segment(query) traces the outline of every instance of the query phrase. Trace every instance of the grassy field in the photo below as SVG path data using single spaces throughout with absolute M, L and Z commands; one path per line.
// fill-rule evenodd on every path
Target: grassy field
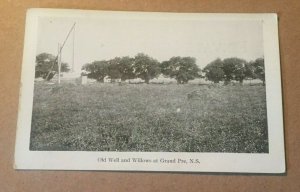
M 265 86 L 229 86 L 213 87 L 194 85 L 180 85 L 128 84 L 121 86 L 117 84 L 104 84 L 98 83 L 87 85 L 75 85 L 69 84 L 53 85 L 40 82 L 35 84 L 30 150 L 76 151 L 149 151 L 188 152 L 217 152 L 262 153 L 268 152 L 268 140 Z

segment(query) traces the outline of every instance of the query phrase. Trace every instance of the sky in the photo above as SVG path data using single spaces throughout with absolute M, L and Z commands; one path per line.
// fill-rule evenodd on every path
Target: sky
M 82 65 L 98 60 L 104 60 L 111 59 L 118 56 L 134 56 L 138 53 L 145 53 L 161 62 L 169 59 L 174 56 L 186 56 L 195 57 L 198 66 L 202 68 L 212 61 L 218 58 L 238 57 L 250 61 L 263 56 L 263 26 L 261 21 L 255 20 L 196 20 L 162 20 L 120 19 L 108 18 L 77 18 L 41 17 L 38 23 L 38 35 L 37 54 L 46 52 L 57 56 L 58 49 L 58 43 L 62 44 L 74 22 L 76 22 L 75 33 L 72 32 L 63 49 L 62 54 L 62 61 L 71 64 L 73 52 L 73 34 L 74 36 L 74 66 L 75 71 L 80 71 Z

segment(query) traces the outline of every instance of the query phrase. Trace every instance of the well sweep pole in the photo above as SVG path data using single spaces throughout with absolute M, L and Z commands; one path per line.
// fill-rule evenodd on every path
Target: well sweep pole
M 58 84 L 60 84 L 61 80 L 61 54 L 62 50 L 60 46 L 60 42 L 58 45 L 59 50 L 58 55 Z

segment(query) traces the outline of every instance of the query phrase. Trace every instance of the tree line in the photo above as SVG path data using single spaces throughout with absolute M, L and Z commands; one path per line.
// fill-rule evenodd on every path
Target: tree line
M 223 60 L 217 59 L 208 64 L 203 70 L 207 79 L 214 82 L 215 83 L 219 83 L 220 81 L 224 81 L 224 84 L 228 84 L 229 82 L 233 80 L 238 81 L 242 84 L 245 79 L 260 79 L 265 85 L 265 77 L 264 58 L 259 58 L 253 61 L 248 62 L 242 59 L 238 58 L 227 58 Z
M 117 57 L 113 59 L 109 60 L 94 61 L 94 62 L 86 64 L 81 68 L 86 71 L 89 78 L 97 79 L 98 81 L 103 82 L 105 77 L 107 76 L 113 79 L 121 79 L 122 82 L 128 79 L 140 78 L 148 84 L 151 79 L 155 78 L 161 74 L 176 79 L 179 84 L 187 83 L 190 80 L 200 77 L 200 68 L 196 64 L 195 58 L 189 57 L 173 57 L 169 60 L 161 63 L 155 59 L 143 53 L 139 53 L 134 57 Z
M 188 81 L 197 78 L 204 78 L 215 83 L 223 82 L 227 84 L 234 80 L 242 83 L 246 79 L 261 79 L 264 85 L 265 81 L 264 58 L 259 58 L 253 61 L 248 62 L 239 58 L 235 58 L 217 59 L 208 64 L 201 70 L 196 63 L 196 59 L 192 57 L 178 57 L 180 56 L 173 57 L 166 61 L 161 62 L 143 53 L 140 53 L 133 57 L 126 56 L 124 57 L 118 57 L 108 60 L 93 61 L 93 62 L 83 65 L 82 69 L 89 78 L 95 79 L 100 82 L 104 82 L 104 78 L 108 77 L 112 79 L 120 79 L 123 81 L 130 79 L 140 78 L 148 84 L 150 80 L 157 77 L 161 74 L 167 77 L 176 79 L 178 84 L 183 84 L 188 83 Z M 45 78 L 52 65 L 52 70 L 57 71 L 57 64 L 53 55 L 46 53 L 41 53 L 36 58 L 36 77 L 41 77 Z M 67 63 L 63 63 L 61 72 L 67 72 L 69 69 Z

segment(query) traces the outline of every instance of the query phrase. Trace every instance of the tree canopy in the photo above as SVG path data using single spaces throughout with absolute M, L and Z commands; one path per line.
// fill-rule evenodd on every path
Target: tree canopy
M 205 74 L 206 79 L 215 83 L 219 83 L 219 82 L 224 80 L 224 76 L 225 76 L 223 69 L 223 64 L 222 60 L 218 58 L 207 65 L 203 70 Z
M 109 69 L 108 70 L 109 63 L 107 61 L 103 60 L 101 61 L 95 61 L 91 63 L 86 64 L 81 68 L 84 70 L 88 72 L 88 77 L 94 79 L 95 79 L 100 82 L 103 82 L 105 77 L 109 74 L 108 73 Z
M 120 62 L 121 58 L 117 57 L 113 59 L 107 61 L 108 64 L 107 69 L 108 69 L 107 74 L 111 79 L 117 79 L 121 78 L 121 73 L 122 73 L 119 67 L 120 66 Z
M 253 64 L 253 62 L 248 62 L 247 64 L 246 62 L 245 69 L 245 78 L 250 79 L 254 79 L 256 78 L 255 73 L 255 68 Z
M 182 84 L 186 83 L 190 80 L 192 80 L 200 76 L 200 70 L 196 63 L 196 59 L 192 57 L 173 57 L 166 61 L 162 62 L 161 65 L 161 72 L 165 75 L 176 79 L 178 84 Z
M 103 82 L 105 77 L 108 77 L 112 79 L 120 79 L 123 81 L 129 79 L 140 78 L 148 83 L 154 78 L 161 74 L 168 77 L 176 79 L 178 84 L 184 84 L 191 80 L 204 77 L 208 80 L 217 83 L 223 81 L 225 85 L 232 81 L 238 81 L 242 84 L 245 79 L 261 79 L 265 84 L 265 77 L 264 60 L 263 58 L 259 58 L 254 61 L 248 62 L 243 59 L 234 57 L 230 58 L 226 58 L 222 60 L 218 58 L 206 65 L 202 72 L 196 63 L 196 59 L 192 57 L 173 57 L 166 61 L 160 63 L 155 59 L 143 53 L 139 53 L 134 57 L 124 56 L 126 57 L 118 57 L 108 60 L 95 61 L 84 65 L 82 69 L 86 70 L 89 78 L 97 79 L 97 81 Z M 204 76 L 200 74 L 203 72 Z
M 41 77 L 45 79 L 47 76 L 49 72 L 58 72 L 58 66 L 57 59 L 54 55 L 47 53 L 42 53 L 36 56 L 35 75 L 36 78 Z M 61 64 L 61 71 L 63 72 L 67 72 L 70 70 L 68 64 L 63 62 Z
M 263 84 L 265 84 L 265 73 L 264 58 L 259 58 L 255 60 L 252 64 L 254 67 L 254 71 L 255 77 L 263 81 Z
M 223 69 L 225 76 L 225 83 L 227 83 L 231 81 L 231 80 L 235 80 L 241 82 L 239 83 L 243 83 L 243 81 L 245 78 L 245 66 L 247 62 L 245 60 L 238 58 L 228 58 L 223 60 Z
M 254 61 L 252 61 L 248 62 L 242 59 L 238 58 L 227 58 L 223 60 L 217 59 L 206 65 L 206 67 L 202 70 L 205 74 L 206 79 L 215 83 L 219 83 L 220 81 L 224 81 L 224 84 L 228 84 L 229 82 L 233 80 L 238 81 L 243 84 L 244 79 L 259 79 L 263 81 L 263 84 L 265 84 L 265 77 L 264 60 L 263 58 L 259 58 Z
M 160 71 L 159 66 L 159 62 L 156 60 L 145 54 L 140 53 L 133 58 L 127 56 L 125 57 L 116 57 L 113 59 L 106 61 L 107 60 L 95 61 L 92 63 L 85 64 L 82 69 L 87 71 L 89 79 L 90 78 L 96 79 L 103 83 L 104 77 L 108 76 L 112 79 L 120 79 L 123 81 L 129 79 L 139 78 L 143 79 L 147 84 L 153 78 L 159 75 Z
M 134 65 L 134 58 L 132 58 L 127 56 L 125 57 L 117 57 L 113 59 L 109 60 L 108 75 L 110 78 L 115 79 L 120 79 L 123 81 L 128 80 L 126 79 L 131 79 L 135 78 L 135 75 L 133 71 Z
M 158 61 L 145 54 L 141 53 L 138 53 L 134 58 L 133 73 L 134 71 L 135 77 L 137 77 L 143 79 L 148 84 L 150 80 L 151 79 L 156 77 L 160 74 L 160 70 L 159 63 Z

